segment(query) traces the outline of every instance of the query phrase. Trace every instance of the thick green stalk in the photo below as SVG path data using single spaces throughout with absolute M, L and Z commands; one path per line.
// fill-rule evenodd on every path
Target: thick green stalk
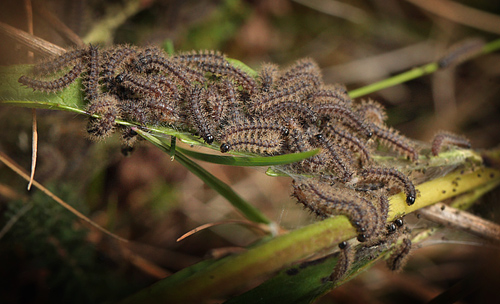
M 217 261 L 206 268 L 190 275 L 177 280 L 176 275 L 166 278 L 128 298 L 120 303 L 200 303 L 210 298 L 230 293 L 246 283 L 270 274 L 291 264 L 329 248 L 342 241 L 355 237 L 356 232 L 345 216 L 337 216 L 296 230 L 254 247 L 242 254 Z M 454 172 L 440 178 L 422 184 L 416 187 L 420 194 L 413 206 L 407 206 L 403 194 L 398 194 L 390 198 L 391 208 L 389 220 L 393 220 L 402 214 L 408 213 L 448 198 L 470 191 L 474 189 L 500 180 L 500 172 L 494 169 L 482 167 L 468 173 Z

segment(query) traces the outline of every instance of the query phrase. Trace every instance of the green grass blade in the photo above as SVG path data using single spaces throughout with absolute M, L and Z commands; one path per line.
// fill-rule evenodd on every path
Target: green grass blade
M 353 90 L 349 92 L 349 96 L 354 99 L 374 92 L 406 82 L 429 74 L 433 73 L 439 69 L 437 62 L 433 62 L 410 70 L 394 76 L 372 84 Z M 487 43 L 477 55 L 490 53 L 496 51 L 500 49 L 500 38 L 491 42 Z
M 383 80 L 360 88 L 353 90 L 348 93 L 350 97 L 354 99 L 380 90 L 400 84 L 421 77 L 425 75 L 430 74 L 438 70 L 438 66 L 437 63 L 431 63 L 397 75 Z
M 35 101 L 13 100 L 1 100 L 0 103 L 5 105 L 9 105 L 21 107 L 32 108 L 44 109 L 53 110 L 60 110 L 74 112 L 80 114 L 88 114 L 87 112 L 81 109 L 63 104 L 56 103 L 52 102 L 40 101 Z
M 321 151 L 319 149 L 298 153 L 264 157 L 259 156 L 251 157 L 244 157 L 224 156 L 201 153 L 194 151 L 185 149 L 178 147 L 177 150 L 190 157 L 199 160 L 216 164 L 236 166 L 270 166 L 287 164 L 303 160 L 315 155 Z
M 269 224 L 272 222 L 255 207 L 244 200 L 226 184 L 218 179 L 200 166 L 188 158 L 181 152 L 177 151 L 175 155 L 175 159 L 202 180 L 209 186 L 224 197 L 249 220 L 260 223 Z M 139 129 L 134 129 L 138 134 L 164 151 L 169 154 L 170 152 L 170 146 L 156 137 Z

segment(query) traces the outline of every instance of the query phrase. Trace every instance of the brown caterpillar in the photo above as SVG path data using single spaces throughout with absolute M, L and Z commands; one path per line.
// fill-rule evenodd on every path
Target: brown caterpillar
M 124 72 L 119 74 L 115 78 L 115 83 L 122 87 L 126 88 L 135 93 L 138 93 L 144 95 L 149 95 L 159 97 L 163 94 L 163 92 L 157 82 L 158 81 L 153 81 L 152 77 L 146 78 L 138 74 L 128 72 Z
M 441 150 L 443 146 L 452 145 L 469 149 L 471 148 L 471 144 L 469 140 L 463 136 L 455 134 L 445 131 L 440 131 L 434 135 L 432 142 L 432 146 L 431 151 L 434 156 L 437 156 Z
M 124 46 L 109 50 L 103 54 L 102 72 L 103 80 L 108 83 L 111 83 L 114 79 L 117 72 L 133 61 L 137 53 L 136 49 L 132 47 L 128 47 Z
M 288 83 L 292 83 L 300 79 L 307 79 L 315 84 L 315 86 L 319 86 L 322 82 L 322 76 L 321 71 L 319 67 L 315 61 L 310 58 L 303 58 L 294 63 L 293 65 L 285 70 L 280 77 L 278 81 L 280 85 L 284 85 Z
M 225 109 L 222 114 L 222 118 L 220 122 L 221 126 L 229 121 L 238 121 L 243 120 L 244 115 L 244 111 L 241 100 L 238 97 L 238 92 L 230 80 L 226 79 L 221 81 L 220 94 L 225 97 Z
M 333 144 L 330 141 L 326 140 L 322 134 L 316 134 L 314 137 L 317 141 L 322 149 L 321 153 L 301 162 L 306 163 L 310 162 L 312 163 L 319 162 L 316 167 L 321 167 L 322 164 L 327 171 L 327 172 L 331 170 L 344 182 L 350 181 L 354 173 L 352 163 L 352 159 L 348 152 L 341 146 Z
M 304 181 L 293 181 L 293 186 L 294 190 L 293 195 L 301 203 L 319 216 L 324 217 L 335 215 L 344 215 L 348 217 L 352 224 L 357 230 L 359 234 L 358 239 L 361 243 L 369 238 L 378 235 L 379 220 L 380 219 L 375 206 L 370 201 L 358 196 L 344 188 L 340 188 L 333 186 L 329 183 L 320 181 L 313 179 L 309 179 Z
M 52 93 L 60 91 L 70 85 L 82 73 L 83 69 L 83 64 L 80 60 L 70 71 L 59 78 L 54 80 L 48 81 L 41 80 L 30 78 L 25 76 L 21 76 L 18 80 L 18 82 L 31 88 L 43 92 Z
M 333 271 L 327 279 L 332 282 L 337 282 L 343 278 L 351 268 L 353 262 L 355 257 L 355 252 L 353 248 L 352 249 L 350 244 L 344 241 L 339 244 L 340 251 L 338 257 L 337 262 Z
M 35 65 L 32 69 L 31 73 L 35 76 L 47 76 L 73 64 L 77 61 L 81 61 L 82 57 L 86 54 L 86 48 L 78 49 L 69 51 L 57 57 Z
M 323 85 L 319 87 L 317 91 L 312 94 L 310 102 L 313 103 L 317 103 L 321 104 L 326 103 L 339 103 L 349 107 L 352 103 L 352 101 L 348 94 L 346 88 L 342 85 L 336 84 L 334 85 Z
M 407 261 L 411 250 L 412 244 L 411 240 L 407 238 L 404 238 L 401 244 L 396 246 L 395 250 L 394 251 L 387 260 L 387 265 L 390 270 L 395 271 L 399 271 L 403 268 Z
M 234 80 L 244 88 L 247 91 L 251 94 L 255 93 L 257 88 L 257 83 L 253 78 L 246 73 L 230 64 L 220 52 L 214 51 L 203 51 L 199 52 L 191 52 L 183 54 L 180 54 L 174 57 L 175 60 L 189 64 L 196 64 L 197 67 L 205 71 L 218 75 L 226 76 Z
M 371 159 L 370 152 L 367 146 L 358 138 L 350 133 L 346 130 L 340 126 L 334 126 L 328 123 L 323 129 L 324 134 L 328 139 L 333 141 L 342 146 L 349 147 L 349 149 L 355 151 L 359 153 L 362 164 L 365 165 L 371 163 Z
M 88 49 L 87 53 L 85 57 L 85 61 L 87 61 L 87 74 L 83 83 L 85 88 L 85 96 L 88 101 L 92 101 L 97 99 L 99 94 L 99 85 L 100 63 L 99 56 L 100 58 L 99 52 L 97 47 L 90 45 Z
M 287 84 L 275 90 L 272 90 L 268 92 L 257 93 L 251 97 L 251 110 L 257 113 L 261 113 L 266 111 L 270 108 L 280 103 L 288 101 L 301 102 L 304 98 L 306 96 L 314 91 L 314 83 L 308 80 L 302 81 L 297 80 L 292 83 Z
M 388 183 L 392 183 L 396 185 L 405 192 L 406 196 L 406 204 L 411 205 L 415 202 L 416 196 L 416 190 L 412 182 L 408 178 L 408 177 L 401 172 L 393 168 L 368 168 L 362 170 L 361 173 L 362 179 L 361 183 L 369 181 L 381 182 L 386 184 Z
M 159 87 L 159 91 L 162 92 L 161 98 L 162 98 L 176 104 L 180 102 L 183 92 L 181 92 L 176 84 L 173 80 L 162 75 L 152 75 L 150 81 L 154 82 L 155 84 L 156 82 Z
M 401 135 L 395 130 L 389 127 L 374 125 L 376 124 L 371 124 L 371 130 L 373 130 L 374 137 L 378 139 L 385 145 L 391 148 L 397 152 L 408 157 L 412 161 L 418 160 L 418 153 L 414 147 L 410 144 L 409 140 Z
M 91 139 L 95 140 L 99 140 L 104 138 L 110 135 L 115 125 L 115 120 L 119 117 L 120 113 L 118 105 L 118 101 L 115 96 L 107 94 L 102 94 L 90 104 L 87 110 L 91 115 L 97 114 L 101 116 L 100 118 L 90 117 L 87 127 L 87 131 Z
M 224 153 L 230 150 L 241 151 L 245 151 L 270 155 L 278 153 L 282 147 L 283 141 L 282 137 L 288 135 L 288 130 L 275 122 L 265 120 L 261 120 L 251 124 L 242 124 L 238 123 L 230 125 L 223 129 L 220 135 L 220 140 L 222 143 L 220 150 Z
M 165 123 L 172 124 L 180 121 L 180 114 L 177 107 L 173 104 L 168 102 L 167 99 L 150 97 L 144 99 L 144 107 L 148 109 L 151 117 L 149 120 L 151 124 L 156 125 L 161 123 Z
M 221 124 L 228 121 L 241 119 L 242 113 L 241 105 L 238 99 L 237 92 L 229 79 L 225 78 L 208 87 L 209 91 L 209 95 L 207 101 L 208 107 L 211 114 L 212 122 L 216 125 L 221 126 Z
M 300 72 L 302 73 L 293 74 L 287 77 L 288 78 L 281 79 L 281 81 L 278 86 L 282 86 L 288 84 L 292 84 L 297 81 L 302 82 L 306 81 L 311 83 L 314 85 L 314 89 L 318 87 L 322 84 L 321 75 L 318 75 L 305 72 Z
M 208 111 L 213 125 L 219 125 L 226 111 L 226 104 L 225 97 L 219 93 L 219 89 L 217 85 L 212 85 L 207 87 L 207 97 L 206 101 L 207 107 L 207 111 Z
M 445 55 L 438 60 L 438 67 L 442 69 L 453 66 L 455 66 L 480 53 L 485 44 L 484 40 L 476 38 L 471 38 L 453 45 Z
M 297 119 L 288 119 L 289 136 L 286 137 L 284 150 L 295 153 L 309 151 L 315 149 L 315 145 L 319 148 L 319 144 L 313 140 L 314 136 L 311 132 L 307 132 Z M 285 166 L 288 169 L 290 169 L 295 172 L 320 173 L 326 173 L 329 169 L 331 164 L 331 160 L 329 157 L 329 151 L 323 151 L 319 154 L 296 163 Z
M 270 63 L 266 63 L 261 66 L 261 68 L 259 73 L 260 85 L 260 91 L 263 92 L 269 92 L 275 86 L 279 76 L 279 69 L 277 65 Z
M 317 121 L 317 117 L 315 112 L 306 104 L 300 102 L 292 101 L 284 101 L 279 103 L 271 105 L 260 115 L 265 118 L 275 117 L 292 118 L 309 123 L 313 123 Z
M 386 225 L 387 219 L 388 219 L 389 209 L 389 202 L 388 198 L 384 195 L 383 194 L 379 196 L 378 200 L 378 204 L 379 214 L 381 218 L 381 220 L 380 222 L 382 226 L 378 228 L 381 229 L 378 231 L 383 231 L 383 230 Z
M 225 60 L 225 56 L 218 51 L 210 50 L 205 50 L 203 51 L 193 51 L 181 53 L 176 55 L 172 57 L 173 60 L 187 64 L 194 64 L 196 65 L 208 61 L 220 61 Z
M 135 99 L 121 99 L 118 105 L 119 105 L 120 110 L 123 114 L 123 118 L 136 122 L 142 125 L 150 124 L 154 124 L 151 112 L 147 105 L 146 101 Z
M 209 144 L 213 143 L 214 137 L 212 134 L 211 126 L 203 102 L 206 101 L 207 91 L 202 86 L 196 85 L 192 87 L 188 95 L 188 100 L 189 109 L 191 116 L 190 118 L 198 132 L 205 142 Z
M 265 139 L 246 138 L 248 132 L 241 132 L 239 137 L 233 138 L 228 138 L 220 147 L 220 151 L 223 153 L 227 152 L 231 150 L 240 151 L 245 151 L 255 153 L 271 155 L 275 154 L 281 150 L 282 140 L 278 138 L 277 133 L 269 134 Z
M 370 99 L 366 100 L 362 100 L 356 107 L 358 113 L 367 121 L 379 126 L 383 125 L 387 117 L 384 107 L 380 104 Z
M 227 76 L 228 78 L 233 79 L 245 89 L 250 94 L 254 94 L 257 90 L 257 85 L 254 79 L 240 69 L 235 67 L 231 65 L 225 60 L 221 61 L 211 62 L 205 62 L 199 65 L 200 68 L 209 72 L 219 75 Z
M 152 97 L 146 97 L 139 99 L 134 99 L 120 100 L 119 107 L 123 117 L 136 122 L 142 125 L 153 125 L 166 124 L 173 125 L 179 123 L 182 119 L 179 109 L 175 104 L 170 103 L 164 99 L 160 99 Z
M 162 72 L 170 74 L 183 85 L 188 86 L 193 82 L 204 83 L 205 79 L 202 73 L 179 64 L 173 60 L 168 60 L 164 55 L 162 50 L 155 48 L 149 48 L 138 54 L 135 66 L 139 72 L 146 71 L 153 71 Z
M 355 130 L 362 133 L 367 137 L 371 137 L 373 133 L 370 127 L 361 120 L 355 113 L 345 106 L 341 104 L 331 103 L 321 103 L 317 104 L 314 104 L 313 109 L 318 115 L 322 116 L 327 119 L 333 119 L 342 121 L 346 125 Z
M 236 122 L 227 126 L 221 131 L 220 135 L 221 141 L 228 137 L 232 137 L 236 133 L 249 131 L 250 132 L 257 136 L 264 136 L 269 131 L 274 131 L 278 132 L 282 135 L 285 136 L 289 134 L 289 130 L 284 126 L 283 127 L 280 123 L 273 120 L 260 118 L 252 123 Z

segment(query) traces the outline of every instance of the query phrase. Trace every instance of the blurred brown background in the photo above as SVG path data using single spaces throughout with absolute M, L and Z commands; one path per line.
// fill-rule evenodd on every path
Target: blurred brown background
M 0 242 L 0 296 L 9 303 L 96 303 L 120 298 L 203 259 L 214 249 L 246 246 L 259 238 L 261 234 L 244 226 L 228 224 L 202 231 L 180 242 L 175 239 L 198 225 L 230 219 L 242 219 L 226 201 L 162 152 L 148 144 L 141 144 L 129 158 L 121 155 L 118 135 L 104 142 L 92 143 L 85 136 L 85 118 L 66 113 L 38 110 L 39 149 L 36 179 L 101 225 L 134 242 L 125 249 L 94 230 L 86 230 L 70 213 L 55 206 L 54 202 L 35 190 L 26 193 L 26 182 L 4 166 L 0 164 L 0 220 L 2 231 Z M 257 70 L 263 61 L 286 65 L 302 57 L 312 57 L 322 66 L 326 83 L 343 83 L 351 90 L 436 60 L 453 44 L 470 37 L 479 37 L 487 41 L 497 39 L 500 33 L 500 1 L 364 0 L 341 1 L 327 0 L 258 0 L 182 1 L 178 0 L 48 1 L 33 0 L 33 34 L 68 49 L 75 44 L 55 22 L 61 22 L 84 41 L 104 45 L 121 44 L 174 46 L 175 50 L 217 49 Z M 420 141 L 429 141 L 437 130 L 444 129 L 467 135 L 476 149 L 498 147 L 500 136 L 500 54 L 493 53 L 412 81 L 369 95 L 388 108 L 390 124 L 406 135 Z M 462 303 L 477 303 L 499 297 L 489 285 L 498 284 L 498 251 L 469 236 L 449 231 L 442 234 L 452 242 L 436 239 L 432 245 L 416 250 L 405 272 L 399 275 L 391 274 L 381 265 L 322 299 L 319 303 L 424 303 L 457 284 L 469 293 L 461 299 Z M 203 164 L 205 168 L 235 189 L 238 193 L 288 230 L 316 220 L 290 199 L 290 179 L 266 177 L 264 170 L 235 168 Z M 28 171 L 31 163 L 31 110 L 0 106 L 0 149 Z M 4 0 L 0 5 L 0 21 L 23 30 L 28 30 L 26 1 Z M 0 65 L 30 63 L 27 48 L 0 32 Z M 475 211 L 487 218 L 498 221 L 499 191 L 487 195 Z M 480 287 L 469 278 L 484 278 Z M 35 54 L 35 61 L 46 57 L 42 54 Z

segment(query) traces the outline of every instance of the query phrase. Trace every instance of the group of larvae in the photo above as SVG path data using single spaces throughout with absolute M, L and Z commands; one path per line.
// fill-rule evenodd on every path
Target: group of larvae
M 372 158 L 380 148 L 392 150 L 407 161 L 415 162 L 420 154 L 410 140 L 385 124 L 386 113 L 380 104 L 371 100 L 352 101 L 343 85 L 324 85 L 321 72 L 316 62 L 308 58 L 302 59 L 283 69 L 272 63 L 263 64 L 257 76 L 232 63 L 218 51 L 195 51 L 170 55 L 156 47 L 142 48 L 127 46 L 115 46 L 102 49 L 91 45 L 70 50 L 60 56 L 42 62 L 34 66 L 30 75 L 18 78 L 20 83 L 35 90 L 50 93 L 60 92 L 81 77 L 89 118 L 87 129 L 90 139 L 99 140 L 118 130 L 122 133 L 125 153 L 131 151 L 138 136 L 130 127 L 118 126 L 115 121 L 121 119 L 134 122 L 139 126 L 162 125 L 190 132 L 210 145 L 218 144 L 222 153 L 237 151 L 269 156 L 309 151 L 320 147 L 320 153 L 307 159 L 279 168 L 293 176 L 293 196 L 313 213 L 322 218 L 338 215 L 345 215 L 358 232 L 357 240 L 365 247 L 395 244 L 405 230 L 401 219 L 388 223 L 388 195 L 400 191 L 404 192 L 407 204 L 411 205 L 418 199 L 414 184 L 404 173 L 394 168 L 380 166 Z M 329 279 L 335 281 L 344 276 L 354 260 L 354 249 L 344 241 L 339 244 L 341 258 Z M 470 143 L 465 138 L 446 132 L 439 132 L 433 140 L 432 153 L 436 156 L 444 145 L 469 147 Z M 411 241 L 406 237 L 389 259 L 389 267 L 395 270 L 400 269 L 411 248 Z

